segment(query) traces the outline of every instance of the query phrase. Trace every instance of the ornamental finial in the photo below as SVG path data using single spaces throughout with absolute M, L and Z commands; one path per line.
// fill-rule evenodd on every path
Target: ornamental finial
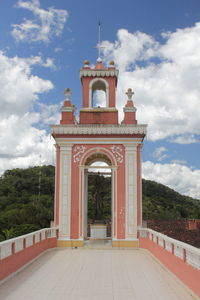
M 128 88 L 127 93 L 126 91 L 127 98 L 128 96 L 128 101 L 132 101 L 132 97 L 134 94 L 134 93 L 131 88 Z
M 88 67 L 90 63 L 89 60 L 85 59 L 84 62 L 84 67 Z
M 64 93 L 66 97 L 66 101 L 70 101 L 70 98 L 72 93 L 70 89 L 71 88 L 66 88 L 65 92 Z

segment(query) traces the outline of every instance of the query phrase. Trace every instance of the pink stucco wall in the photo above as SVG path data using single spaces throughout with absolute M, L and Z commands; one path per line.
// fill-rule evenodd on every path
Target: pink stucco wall
M 169 252 L 154 242 L 147 238 L 139 238 L 140 248 L 144 248 L 148 250 L 168 269 L 173 273 L 186 285 L 198 296 L 200 297 L 200 271 L 189 265 L 183 260 L 179 258 L 172 253 Z
M 23 250 L 22 250 L 16 253 L 15 254 L 14 243 L 12 246 L 12 255 L 0 260 L 0 280 L 4 279 L 28 263 L 42 253 L 48 249 L 53 248 L 57 246 L 57 237 L 51 237 L 53 238 L 48 238 L 37 243 L 35 243 L 31 246 L 26 248 L 25 246 Z

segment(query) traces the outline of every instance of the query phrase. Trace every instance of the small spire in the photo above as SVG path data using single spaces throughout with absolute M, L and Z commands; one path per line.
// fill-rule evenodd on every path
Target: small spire
M 131 88 L 128 88 L 127 93 L 126 91 L 127 98 L 128 96 L 128 101 L 132 101 L 132 97 L 134 94 L 134 93 Z
M 102 63 L 102 61 L 101 57 L 98 57 L 97 62 L 98 63 Z
M 70 98 L 72 93 L 70 89 L 71 88 L 66 88 L 66 89 L 64 93 L 66 97 L 66 100 L 64 101 L 70 101 Z

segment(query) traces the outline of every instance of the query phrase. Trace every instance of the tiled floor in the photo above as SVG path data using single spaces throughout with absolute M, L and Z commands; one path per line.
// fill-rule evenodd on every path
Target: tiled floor
M 192 297 L 188 290 L 167 271 L 147 252 L 143 250 L 123 250 L 97 249 L 86 247 L 83 249 L 69 249 L 53 250 L 48 252 L 15 276 L 0 286 L 0 300 L 7 300 L 79 300 L 84 299 L 91 300 L 121 300 L 187 300 L 198 299 Z

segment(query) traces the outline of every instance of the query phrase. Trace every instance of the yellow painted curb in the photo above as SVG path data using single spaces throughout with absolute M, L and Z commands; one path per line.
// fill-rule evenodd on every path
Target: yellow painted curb
M 135 248 L 139 248 L 139 242 L 138 240 L 132 241 L 124 241 L 120 240 L 122 241 L 118 240 L 120 241 L 112 241 L 112 247 L 126 247 Z
M 84 245 L 84 241 L 74 240 L 68 240 L 70 241 L 62 240 L 58 240 L 57 243 L 57 247 L 82 247 Z

